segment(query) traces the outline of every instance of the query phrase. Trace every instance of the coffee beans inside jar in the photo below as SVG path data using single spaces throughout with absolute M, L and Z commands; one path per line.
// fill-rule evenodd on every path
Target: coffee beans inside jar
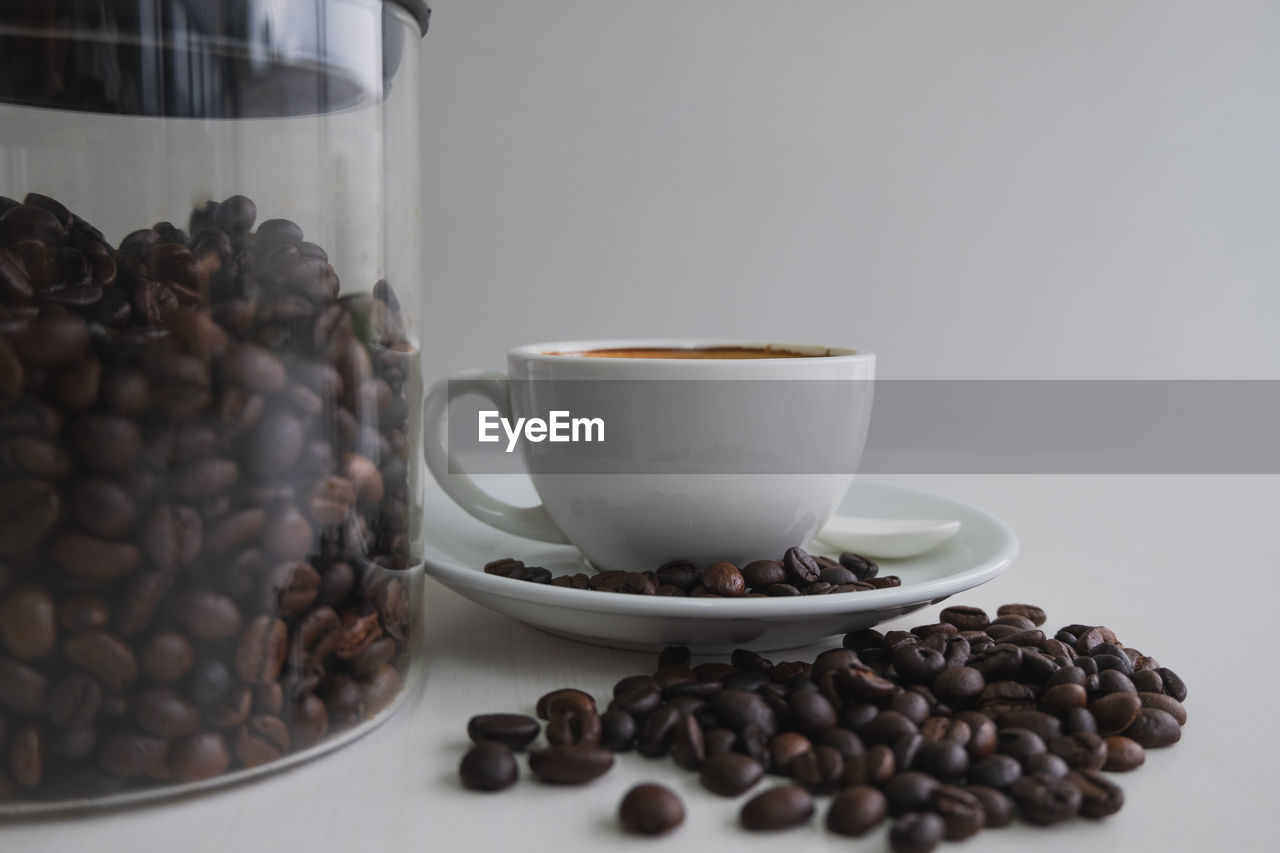
M 165 221 L 130 233 L 117 245 L 53 198 L 34 194 L 0 202 L 0 801 L 102 796 L 133 787 L 200 780 L 300 751 L 389 707 L 401 689 L 412 619 L 414 549 L 408 522 L 416 502 L 408 419 L 420 385 L 418 357 L 393 290 L 381 281 L 370 292 L 344 294 L 327 254 L 287 219 L 258 220 L 255 204 L 243 195 L 198 207 L 185 230 Z
M 509 743 L 532 748 L 528 762 L 535 778 L 554 785 L 586 785 L 610 771 L 614 754 L 634 749 L 649 759 L 670 755 L 680 768 L 697 773 L 710 809 L 723 798 L 743 798 L 735 805 L 740 825 L 748 831 L 783 831 L 808 824 L 817 812 L 830 833 L 860 837 L 891 821 L 888 842 L 893 851 L 928 853 L 942 843 L 1008 825 L 1016 817 L 1037 826 L 1108 817 L 1123 808 L 1124 794 L 1107 772 L 1126 772 L 1143 764 L 1146 749 L 1170 746 L 1180 739 L 1187 687 L 1177 675 L 1137 649 L 1124 646 L 1107 627 L 1070 624 L 1049 637 L 1043 610 L 1030 604 L 1002 606 L 994 620 L 978 607 L 944 607 L 937 622 L 903 630 L 861 630 L 810 661 L 774 661 L 746 649 L 735 650 L 729 662 L 695 661 L 689 648 L 669 647 L 659 655 L 653 672 L 624 676 L 604 705 L 578 687 L 552 689 L 536 703 L 550 746 L 538 748 L 536 720 L 516 713 L 474 716 L 467 729 L 473 740 L 510 757 Z M 632 790 L 619 806 L 622 829 L 642 834 L 670 831 L 683 820 L 684 807 L 671 791 L 648 783 Z M 761 789 L 766 774 L 786 780 Z M 463 784 L 475 788 L 474 779 L 463 767 Z

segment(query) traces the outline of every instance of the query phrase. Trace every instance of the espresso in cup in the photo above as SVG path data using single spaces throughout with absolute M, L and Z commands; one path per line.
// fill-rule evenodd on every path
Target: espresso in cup
M 767 359 L 790 358 L 828 357 L 834 354 L 829 350 L 817 353 L 806 353 L 774 348 L 722 347 L 687 348 L 641 347 L 637 348 L 613 348 L 578 351 L 550 352 L 545 354 L 573 357 L 651 359 Z

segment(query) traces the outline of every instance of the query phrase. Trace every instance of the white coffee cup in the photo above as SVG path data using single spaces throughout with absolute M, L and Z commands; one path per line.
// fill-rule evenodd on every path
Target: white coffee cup
M 508 352 L 508 372 L 468 371 L 437 381 L 427 396 L 424 413 L 426 463 L 444 491 L 472 516 L 500 530 L 539 541 L 574 544 L 597 569 L 651 570 L 672 559 L 689 559 L 700 567 L 722 559 L 741 564 L 757 559 L 779 559 L 787 547 L 807 544 L 833 513 L 851 485 L 870 422 L 875 355 L 849 348 L 753 341 L 695 340 L 589 340 L 519 346 Z M 580 414 L 601 420 L 612 449 L 584 443 L 521 442 L 524 461 L 542 504 L 519 508 L 490 496 L 464 471 L 447 439 L 450 398 L 484 396 L 507 421 L 542 416 L 570 399 Z M 580 355 L 586 352 L 623 349 L 704 350 L 722 348 L 781 351 L 796 356 L 769 358 L 633 358 Z

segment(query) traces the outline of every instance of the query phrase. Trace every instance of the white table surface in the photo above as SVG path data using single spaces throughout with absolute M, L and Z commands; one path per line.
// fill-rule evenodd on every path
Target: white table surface
M 1274 850 L 1280 770 L 1280 679 L 1274 667 L 1280 497 L 1280 477 L 915 476 L 884 479 L 971 502 L 1008 520 L 1021 537 L 1022 554 L 1002 577 L 953 601 L 993 609 L 1007 600 L 1037 603 L 1047 610 L 1051 628 L 1076 621 L 1109 625 L 1127 642 L 1176 670 L 1191 688 L 1183 741 L 1170 749 L 1150 751 L 1144 768 L 1114 777 L 1125 789 L 1126 805 L 1119 814 L 1101 822 L 1081 820 L 1048 830 L 1021 825 L 986 832 L 964 846 L 972 850 L 1124 850 Z M 519 785 L 496 795 L 462 790 L 455 777 L 469 715 L 487 711 L 531 711 L 537 697 L 552 688 L 574 684 L 604 697 L 618 677 L 650 669 L 653 656 L 574 644 L 496 616 L 429 581 L 421 694 L 387 723 L 354 745 L 300 768 L 204 796 L 92 816 L 0 823 L 0 851 L 184 851 L 451 851 L 455 850 L 586 851 L 609 845 L 644 847 L 655 842 L 622 836 L 616 828 L 616 805 L 629 786 L 644 779 L 667 783 L 684 797 L 688 816 L 683 827 L 660 843 L 669 848 L 706 851 L 887 849 L 884 828 L 858 843 L 826 833 L 820 824 L 826 797 L 810 826 L 778 834 L 752 835 L 736 828 L 738 802 L 712 796 L 670 762 L 626 754 L 605 777 L 584 788 L 552 789 L 533 782 L 524 766 Z M 902 619 L 900 627 L 932 621 L 940 605 Z M 786 658 L 812 657 L 819 647 Z

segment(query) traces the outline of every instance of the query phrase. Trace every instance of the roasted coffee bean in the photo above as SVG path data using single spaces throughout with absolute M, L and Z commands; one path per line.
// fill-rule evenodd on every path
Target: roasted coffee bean
M 931 706 L 930 700 L 920 693 L 908 690 L 895 695 L 890 701 L 886 709 L 902 714 L 918 726 L 925 722 L 929 717 Z
M 702 582 L 710 593 L 728 597 L 740 596 L 745 590 L 745 582 L 741 573 L 734 564 L 726 562 L 715 562 L 702 571 Z
M 1158 708 L 1142 707 L 1135 718 L 1122 734 L 1137 743 L 1145 749 L 1165 747 L 1178 742 L 1181 738 L 1181 729 L 1177 720 L 1171 714 Z
M 994 753 L 997 741 L 997 728 L 994 722 L 987 716 L 977 711 L 962 711 L 955 715 L 955 719 L 966 724 L 970 733 L 965 745 L 971 759 L 978 759 Z
M 600 745 L 614 752 L 625 752 L 631 750 L 634 746 L 638 728 L 634 718 L 629 714 L 619 709 L 611 708 L 601 715 L 601 736 Z M 536 727 L 534 731 L 536 737 Z
M 993 788 L 975 784 L 971 784 L 964 787 L 965 791 L 974 796 L 980 804 L 983 812 L 985 828 L 999 828 L 1008 826 L 1012 821 L 1015 807 L 1012 799 L 1005 794 Z
M 612 705 L 638 719 L 644 718 L 662 703 L 663 692 L 656 681 L 650 678 L 643 682 L 636 682 L 626 685 L 621 692 L 615 691 L 615 698 Z
M 10 739 L 8 768 L 14 781 L 19 785 L 26 788 L 37 788 L 42 782 L 45 767 L 44 746 L 41 730 L 34 725 L 28 725 L 16 730 Z
M 272 616 L 262 615 L 251 621 L 241 634 L 236 647 L 234 658 L 235 669 L 240 678 L 248 684 L 259 685 L 274 682 L 283 667 L 287 651 L 288 629 L 284 622 Z
M 776 730 L 777 724 L 775 713 L 759 694 L 738 690 L 719 690 L 711 700 L 711 706 L 722 724 L 740 734 L 747 725 L 756 725 L 769 736 Z
M 83 672 L 71 672 L 59 678 L 49 690 L 46 705 L 46 712 L 50 720 L 56 725 L 65 729 L 79 729 L 90 725 L 96 717 L 102 705 L 103 693 L 97 682 Z
M 883 743 L 870 746 L 863 754 L 846 759 L 843 781 L 846 785 L 862 785 L 883 786 L 895 774 L 895 761 L 892 749 Z
M 1087 703 L 1087 692 L 1081 684 L 1068 683 L 1051 686 L 1040 696 L 1039 703 L 1041 709 L 1048 713 L 1061 716 L 1076 708 L 1084 708 Z
M 546 693 L 536 701 L 536 714 L 539 719 L 547 720 L 552 707 L 558 705 L 575 706 L 585 710 L 597 711 L 596 701 L 588 694 L 574 688 L 564 688 Z
M 901 816 L 891 828 L 888 836 L 890 848 L 896 853 L 930 853 L 935 850 L 944 838 L 945 824 L 940 816 L 932 812 L 914 812 Z
M 945 784 L 935 787 L 930 796 L 930 806 L 943 819 L 945 827 L 944 834 L 948 840 L 961 840 L 977 834 L 985 825 L 985 813 L 980 799 L 974 794 L 960 787 Z
M 687 592 L 702 582 L 701 573 L 692 562 L 681 560 L 676 560 L 665 564 L 657 569 L 656 573 L 661 584 L 674 586 Z
M 1072 770 L 1101 770 L 1107 759 L 1107 748 L 1102 738 L 1095 734 L 1085 733 L 1069 734 L 1048 739 L 1047 746 L 1049 752 L 1062 758 Z
M 897 772 L 884 786 L 883 790 L 888 802 L 890 814 L 896 816 L 910 812 L 928 808 L 933 790 L 940 784 L 938 780 L 926 773 L 910 770 Z
M 231 759 L 222 736 L 214 732 L 202 731 L 172 743 L 169 752 L 169 766 L 176 781 L 193 782 L 214 777 L 226 771 L 230 764 Z
M 1045 752 L 1047 748 L 1042 738 L 1033 732 L 1024 729 L 1014 728 L 1003 728 L 998 731 L 996 749 L 998 753 L 1011 756 L 1024 765 L 1031 756 Z
M 879 714 L 858 729 L 858 733 L 866 743 L 878 743 L 891 744 L 896 742 L 904 736 L 918 733 L 918 727 L 909 718 L 895 711 L 886 711 Z
M 140 649 L 139 660 L 142 674 L 147 678 L 158 683 L 169 683 L 182 678 L 189 670 L 194 662 L 194 651 L 188 640 L 179 632 L 163 631 L 149 637 Z
M 50 556 L 66 573 L 77 580 L 93 582 L 107 582 L 119 580 L 133 573 L 141 563 L 141 552 L 133 545 L 97 539 L 74 531 L 65 530 L 55 535 L 50 551 Z
M 699 769 L 706 758 L 705 744 L 701 727 L 693 716 L 688 715 L 679 717 L 676 723 L 670 747 L 670 751 L 676 764 L 686 770 L 695 771 Z
M 242 624 L 240 613 L 232 599 L 211 589 L 193 589 L 186 593 L 177 604 L 176 616 L 189 634 L 201 640 L 218 641 L 232 638 L 239 632 Z
M 893 654 L 894 669 L 905 683 L 930 683 L 941 673 L 945 666 L 945 659 L 941 652 L 918 645 L 900 647 Z
M 41 480 L 21 479 L 7 481 L 0 493 L 0 557 L 16 555 L 26 552 L 39 545 L 49 534 L 57 523 L 61 510 L 61 499 L 57 490 L 52 484 Z
M 782 785 L 763 792 L 748 800 L 740 810 L 739 819 L 743 828 L 753 831 L 772 831 L 790 828 L 805 823 L 813 816 L 814 802 L 809 792 L 796 785 Z
M 511 748 L 500 742 L 489 740 L 483 740 L 474 744 L 464 755 L 459 766 L 459 775 L 463 785 L 472 790 L 489 792 L 505 789 L 516 782 L 518 774 L 518 766 Z
M 924 743 L 923 737 L 917 732 L 910 732 L 902 735 L 892 744 L 895 759 L 895 763 L 899 770 L 903 770 L 913 767 L 920 749 Z
M 936 740 L 922 744 L 912 766 L 941 780 L 946 781 L 962 779 L 969 768 L 969 757 L 963 744 L 950 740 Z
M 1009 793 L 1015 801 L 1023 818 L 1029 822 L 1040 825 L 1050 825 L 1070 819 L 1079 812 L 1082 802 L 1081 790 L 1066 778 L 1048 778 L 1037 776 L 1023 776 L 1011 785 Z
M 943 700 L 957 700 L 970 699 L 978 696 L 987 684 L 980 671 L 970 666 L 946 668 L 934 679 L 930 686 L 933 693 Z
M 1020 616 L 1030 621 L 1035 626 L 1043 626 L 1046 620 L 1046 615 L 1043 609 L 1037 606 L 1028 604 L 1003 604 L 997 610 L 997 617 L 1010 616 Z
M 980 630 L 986 627 L 990 620 L 985 611 L 980 608 L 967 606 L 949 606 L 941 611 L 939 618 L 943 622 L 951 624 L 961 630 Z
M 645 717 L 639 728 L 636 745 L 637 752 L 647 757 L 661 757 L 669 751 L 675 732 L 675 728 L 681 717 L 678 710 L 669 705 L 661 705 Z
M 104 631 L 85 631 L 67 638 L 62 645 L 63 656 L 70 662 L 80 667 L 96 678 L 106 690 L 114 692 L 122 691 L 136 680 L 139 674 L 138 663 L 131 648 L 114 636 Z
M 691 659 L 691 652 L 686 646 L 670 646 L 663 649 L 658 658 L 658 668 L 673 666 L 678 666 L 683 667 L 687 666 Z
M 7 708 L 19 714 L 34 715 L 38 714 L 44 709 L 48 688 L 48 682 L 45 676 L 28 666 L 6 658 L 0 658 L 0 708 Z
M 1082 816 L 1095 819 L 1109 816 L 1116 813 L 1122 808 L 1124 801 L 1123 791 L 1103 774 L 1094 770 L 1080 770 L 1069 773 L 1067 780 L 1080 791 L 1082 796 L 1080 810 Z
M 1019 709 L 999 714 L 998 723 L 1001 728 L 1011 728 L 1024 729 L 1034 733 L 1046 741 L 1061 734 L 1061 723 L 1057 718 L 1043 712 L 1030 709 Z
M 563 744 L 584 744 L 599 745 L 602 733 L 600 717 L 594 710 L 587 710 L 570 706 L 558 707 L 551 711 L 546 727 L 546 736 L 549 743 L 558 745 Z
M 586 744 L 571 745 L 555 745 L 531 752 L 529 760 L 531 771 L 542 781 L 549 784 L 568 785 L 584 784 L 598 778 L 612 767 L 614 760 L 613 753 L 603 747 Z
M 1007 790 L 1022 774 L 1022 766 L 1018 759 L 1013 756 L 997 753 L 985 757 L 973 763 L 968 774 L 968 779 L 973 783 L 1001 790 Z
M 1145 750 L 1139 743 L 1128 737 L 1116 735 L 1104 739 L 1107 756 L 1102 769 L 1108 772 L 1127 772 L 1141 766 L 1145 761 Z
M 879 569 L 878 565 L 869 559 L 860 555 L 846 552 L 840 555 L 839 564 L 853 572 L 859 581 L 875 577 Z
M 54 600 L 46 588 L 34 585 L 24 585 L 10 589 L 0 600 L 0 635 L 9 654 L 19 660 L 33 660 L 46 657 L 54 651 L 57 638 L 57 626 Z
M 1128 676 L 1117 670 L 1103 670 L 1098 673 L 1096 687 L 1087 682 L 1086 686 L 1091 692 L 1101 696 L 1105 696 L 1117 693 L 1136 694 L 1137 690 Z
M 884 794 L 875 788 L 865 785 L 856 785 L 845 788 L 833 798 L 826 816 L 826 825 L 829 831 L 842 835 L 853 837 L 863 836 L 880 824 L 888 813 L 888 804 Z
M 791 721 L 795 728 L 805 735 L 814 736 L 834 727 L 837 721 L 836 711 L 829 700 L 818 691 L 809 690 L 792 693 L 788 703 Z
M 474 742 L 493 741 L 501 743 L 513 750 L 519 751 L 524 749 L 537 737 L 540 728 L 536 719 L 526 715 L 501 713 L 472 716 L 468 724 L 468 735 Z
M 815 745 L 832 747 L 846 760 L 854 756 L 863 754 L 866 750 L 861 738 L 850 730 L 840 727 L 825 730 L 815 741 Z
M 1164 692 L 1179 702 L 1185 702 L 1188 692 L 1185 684 L 1179 676 L 1174 672 L 1166 667 L 1161 667 L 1156 670 L 1160 675 L 1164 685 Z
M 749 756 L 734 752 L 728 752 L 707 756 L 699 772 L 699 780 L 706 789 L 721 796 L 736 797 L 753 787 L 764 775 L 764 766 Z
M 1104 696 L 1093 701 L 1088 707 L 1096 722 L 1099 735 L 1105 737 L 1123 732 L 1133 723 L 1142 707 L 1136 693 L 1116 692 Z
M 684 807 L 678 796 L 666 787 L 650 783 L 637 785 L 628 791 L 619 805 L 619 821 L 622 829 L 631 834 L 654 836 L 666 834 L 681 824 L 684 819 Z
M 769 759 L 769 767 L 772 772 L 783 775 L 790 775 L 792 761 L 800 755 L 809 752 L 813 749 L 813 743 L 805 736 L 797 732 L 783 732 L 771 738 L 768 743 L 767 747 Z
M 234 747 L 236 756 L 245 767 L 256 767 L 278 759 L 290 750 L 291 739 L 286 725 L 278 717 L 262 714 L 256 714 L 237 730 L 234 739 Z
M 1070 769 L 1066 761 L 1062 757 L 1046 752 L 1033 755 L 1026 760 L 1023 771 L 1027 775 L 1035 775 L 1045 778 L 1061 778 L 1066 776 Z
M 1186 708 L 1179 702 L 1166 694 L 1140 692 L 1138 696 L 1143 708 L 1154 708 L 1164 711 L 1174 718 L 1180 726 L 1185 725 L 1187 720 Z
M 1098 734 L 1097 723 L 1092 713 L 1085 708 L 1075 708 L 1068 712 L 1063 719 L 1062 729 L 1065 734 Z
M 200 552 L 203 542 L 203 525 L 200 515 L 192 508 L 176 504 L 157 506 L 148 516 L 144 526 L 143 539 L 146 554 L 159 568 L 174 569 L 191 563 Z
M 795 782 L 814 794 L 823 794 L 832 793 L 841 786 L 844 769 L 844 760 L 840 753 L 831 747 L 820 746 L 798 755 L 790 762 L 788 770 Z
M 783 562 L 784 570 L 789 584 L 798 587 L 807 586 L 818 581 L 820 574 L 820 567 L 812 556 L 799 547 L 792 547 L 786 551 Z
M 133 702 L 134 714 L 139 726 L 149 734 L 166 739 L 191 735 L 200 727 L 200 712 L 196 707 L 185 701 L 169 688 L 159 687 L 147 687 L 140 690 Z

